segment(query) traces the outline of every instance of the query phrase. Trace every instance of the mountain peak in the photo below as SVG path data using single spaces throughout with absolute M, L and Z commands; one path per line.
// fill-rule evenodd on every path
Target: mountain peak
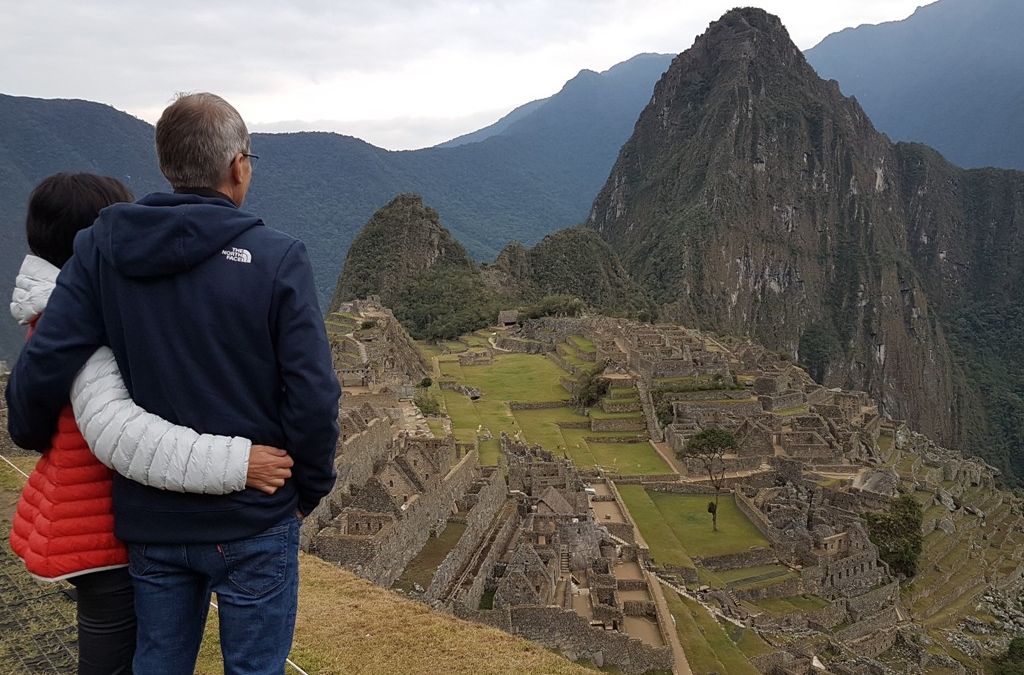
M 425 205 L 420 194 L 401 193 L 377 211 L 352 242 L 343 271 L 339 278 L 331 308 L 337 307 L 341 302 L 377 293 L 385 303 L 391 303 L 400 286 L 410 277 L 433 267 L 447 267 L 473 270 L 474 266 L 464 249 L 441 223 L 437 211 Z

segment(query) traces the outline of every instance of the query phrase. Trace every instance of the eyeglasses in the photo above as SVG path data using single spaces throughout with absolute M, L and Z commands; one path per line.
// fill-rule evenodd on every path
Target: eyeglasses
M 250 164 L 254 169 L 256 164 L 259 159 L 259 156 L 254 154 L 248 153 L 241 153 L 243 157 L 249 158 Z

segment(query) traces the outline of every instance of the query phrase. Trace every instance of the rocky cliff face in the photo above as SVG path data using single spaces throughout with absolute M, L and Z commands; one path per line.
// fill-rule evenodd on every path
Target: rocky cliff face
M 915 146 L 895 145 L 875 130 L 855 99 L 843 97 L 836 83 L 818 79 L 777 18 L 757 9 L 730 11 L 675 60 L 660 82 L 595 202 L 588 223 L 611 244 L 635 279 L 650 289 L 667 319 L 725 332 L 751 335 L 804 361 L 826 384 L 865 389 L 881 402 L 883 411 L 949 444 L 963 445 L 980 412 L 947 340 L 947 316 L 977 289 L 977 275 L 990 273 L 976 256 L 983 251 L 1006 258 L 1020 252 L 1020 225 L 1014 227 L 973 203 L 998 204 L 991 212 L 1020 214 L 1021 175 L 1005 172 L 994 182 L 948 165 L 938 155 Z M 1019 271 L 999 284 L 1004 289 L 1020 281 Z

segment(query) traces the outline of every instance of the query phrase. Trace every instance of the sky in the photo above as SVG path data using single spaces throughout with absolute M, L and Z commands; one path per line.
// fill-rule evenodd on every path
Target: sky
M 349 134 L 390 150 L 426 147 L 490 124 L 518 105 L 554 94 L 582 68 L 602 71 L 641 52 L 677 53 L 687 49 L 708 24 L 736 5 L 736 1 L 632 0 L 244 0 L 155 2 L 151 0 L 0 0 L 0 93 L 47 98 L 79 98 L 106 103 L 153 123 L 178 91 L 214 91 L 234 103 L 253 131 L 323 130 Z M 927 0 L 762 0 L 758 5 L 781 17 L 799 48 L 808 49 L 830 33 L 855 25 L 904 19 Z

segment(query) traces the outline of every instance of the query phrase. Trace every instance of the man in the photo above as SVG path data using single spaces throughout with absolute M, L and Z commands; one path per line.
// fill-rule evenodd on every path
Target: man
M 138 643 L 133 667 L 136 673 L 192 674 L 212 591 L 218 594 L 223 654 L 227 673 L 281 673 L 291 644 L 297 600 L 298 523 L 333 487 L 339 389 L 303 243 L 263 225 L 261 219 L 240 210 L 251 181 L 253 161 L 248 132 L 238 112 L 220 97 L 202 93 L 182 96 L 165 110 L 155 129 L 160 167 L 175 191 L 104 209 L 93 226 L 77 235 L 74 255 L 62 270 L 46 311 L 11 373 L 7 393 L 11 438 L 26 449 L 46 447 L 77 371 L 99 345 L 110 345 L 133 399 L 148 411 L 203 432 L 250 438 L 253 442 L 286 449 L 294 461 L 291 479 L 271 494 L 253 488 L 223 496 L 182 494 L 147 487 L 116 476 L 113 495 L 116 535 L 129 544 L 138 626 Z

